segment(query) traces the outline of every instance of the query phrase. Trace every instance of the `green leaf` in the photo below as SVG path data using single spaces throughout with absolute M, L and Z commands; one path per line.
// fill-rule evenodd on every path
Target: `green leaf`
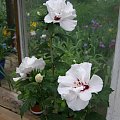
M 25 101 L 27 102 L 24 102 L 22 106 L 20 107 L 20 111 L 21 119 L 23 117 L 24 113 L 28 111 L 29 109 L 30 111 L 30 105 L 29 101 Z
M 53 113 L 49 114 L 45 115 L 47 116 L 42 115 L 41 118 L 41 120 L 66 120 L 66 118 L 67 120 L 66 115 L 62 114 L 56 114 Z
M 106 120 L 103 116 L 96 112 L 92 112 L 88 114 L 87 114 L 85 118 L 85 120 Z
M 29 111 L 31 107 L 35 105 L 37 101 L 36 100 L 35 98 L 31 98 L 27 99 L 27 100 L 23 102 L 22 106 L 20 108 L 20 112 L 21 118 L 24 114 L 24 113 L 28 111 L 28 109 Z
M 65 101 L 62 101 L 61 103 L 61 107 L 64 108 L 66 107 L 66 105 Z

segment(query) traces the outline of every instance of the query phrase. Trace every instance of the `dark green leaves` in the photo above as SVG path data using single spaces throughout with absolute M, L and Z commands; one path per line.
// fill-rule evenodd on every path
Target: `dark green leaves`
M 89 113 L 87 116 L 86 114 L 85 120 L 106 120 L 103 116 L 95 112 L 93 112 Z

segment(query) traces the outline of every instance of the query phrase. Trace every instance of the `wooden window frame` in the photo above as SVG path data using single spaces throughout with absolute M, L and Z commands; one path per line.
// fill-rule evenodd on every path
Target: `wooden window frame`
M 24 0 L 14 0 L 16 15 L 15 14 L 16 18 L 16 29 L 17 41 L 18 45 L 17 43 L 19 59 L 20 63 L 22 59 L 26 56 L 28 56 L 28 39 L 27 39 L 28 37 L 26 29 L 26 15 L 24 7 Z

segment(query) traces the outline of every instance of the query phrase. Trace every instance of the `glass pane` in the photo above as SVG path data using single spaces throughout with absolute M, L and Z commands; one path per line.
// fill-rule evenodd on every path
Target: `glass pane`
M 67 22 L 62 26 L 63 21 L 59 24 L 61 17 L 60 18 L 56 12 L 52 11 L 51 15 L 53 12 L 55 15 L 53 22 L 55 23 L 48 24 L 44 22 L 44 17 L 48 14 L 47 7 L 42 4 L 47 1 L 33 0 L 25 0 L 25 8 L 27 25 L 26 27 L 29 37 L 28 36 L 29 46 L 29 56 L 35 56 L 40 59 L 41 57 L 45 60 L 46 64 L 46 74 L 50 74 L 49 75 L 48 81 L 57 82 L 58 76 L 65 75 L 67 71 L 68 71 L 72 64 L 79 64 L 83 62 L 88 62 L 92 63 L 91 78 L 93 74 L 95 74 L 100 76 L 104 82 L 104 86 L 102 91 L 98 95 L 94 94 L 92 98 L 89 102 L 89 106 L 85 109 L 86 111 L 82 110 L 83 114 L 79 114 L 78 112 L 74 112 L 74 113 L 70 111 L 70 114 L 75 115 L 74 117 L 80 117 L 80 116 L 84 118 L 86 115 L 86 119 L 87 120 L 90 116 L 92 120 L 91 114 L 93 116 L 101 117 L 101 115 L 105 118 L 108 105 L 108 101 L 109 93 L 111 92 L 110 88 L 111 76 L 111 71 L 113 63 L 114 52 L 117 32 L 118 18 L 118 8 L 119 10 L 118 2 L 120 1 L 114 0 L 70 0 L 71 4 L 72 3 L 77 15 L 76 19 L 77 21 L 77 25 L 74 30 L 70 32 L 65 30 L 70 27 L 72 23 Z M 55 107 L 56 112 L 63 114 L 63 110 L 66 115 L 69 110 L 67 111 L 63 101 L 61 102 L 60 96 L 56 99 L 59 101 Z M 59 109 L 59 102 L 65 107 Z M 89 89 L 89 85 L 84 85 L 85 89 Z M 54 75 L 54 81 L 50 80 L 51 76 Z M 57 9 L 53 6 L 52 10 Z M 50 45 L 52 41 L 52 46 Z M 78 73 L 81 71 L 77 71 Z M 83 78 L 78 78 L 81 79 Z M 56 87 L 57 89 L 57 84 Z M 80 119 L 83 120 L 85 119 Z

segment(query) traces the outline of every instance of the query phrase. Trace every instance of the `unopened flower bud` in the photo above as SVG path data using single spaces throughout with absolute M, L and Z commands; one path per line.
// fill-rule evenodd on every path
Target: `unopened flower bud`
M 41 15 L 39 11 L 37 11 L 37 15 L 41 16 L 39 15 Z
M 76 60 L 73 60 L 73 63 L 76 63 Z
M 41 83 L 43 79 L 43 77 L 40 73 L 35 76 L 35 81 L 39 83 Z

